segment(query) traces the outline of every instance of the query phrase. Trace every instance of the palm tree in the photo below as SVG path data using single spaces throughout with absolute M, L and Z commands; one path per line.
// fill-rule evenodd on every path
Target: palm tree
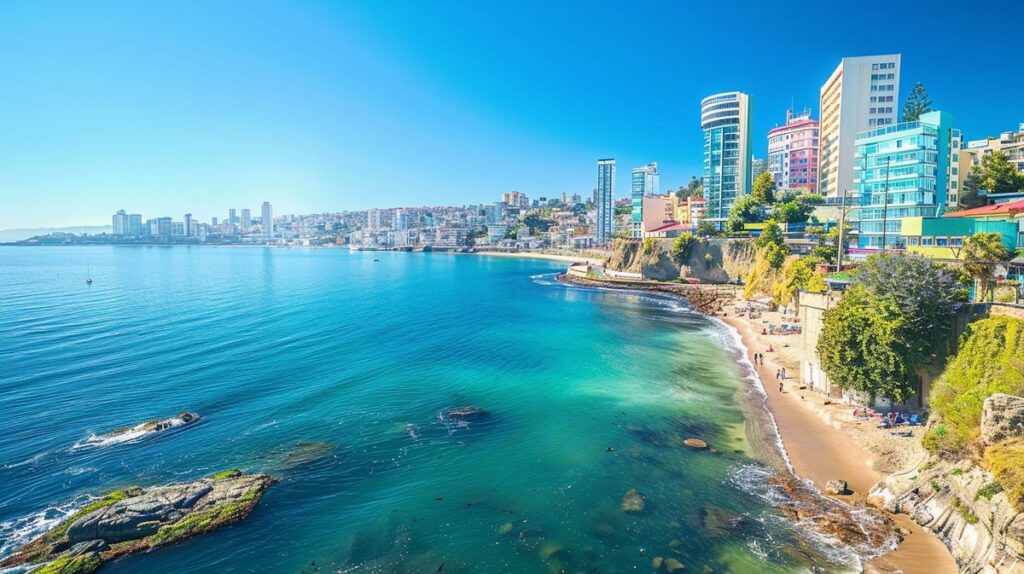
M 965 270 L 974 278 L 976 285 L 976 301 L 984 301 L 992 294 L 994 281 L 995 271 L 999 264 L 1010 259 L 1012 255 L 1003 244 L 1000 234 L 979 232 L 967 237 L 964 241 L 962 256 Z

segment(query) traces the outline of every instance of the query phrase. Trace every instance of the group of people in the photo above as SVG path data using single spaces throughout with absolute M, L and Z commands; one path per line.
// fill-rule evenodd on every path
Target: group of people
M 764 364 L 763 359 L 764 358 L 763 353 L 755 352 L 753 356 L 753 361 L 755 365 L 763 365 Z
M 783 367 L 776 370 L 776 380 L 779 381 L 779 393 L 783 392 L 783 382 L 788 376 L 785 367 Z M 756 351 L 753 355 L 753 361 L 754 365 L 764 365 L 764 354 Z M 769 347 L 767 352 L 773 352 L 773 348 Z

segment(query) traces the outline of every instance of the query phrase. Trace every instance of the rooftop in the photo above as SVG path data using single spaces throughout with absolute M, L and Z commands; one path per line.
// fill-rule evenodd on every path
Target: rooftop
M 1016 216 L 1024 213 L 1024 200 L 1006 203 L 996 204 L 965 210 L 945 214 L 943 217 L 949 218 L 964 217 L 979 217 L 1005 215 L 1012 216 Z

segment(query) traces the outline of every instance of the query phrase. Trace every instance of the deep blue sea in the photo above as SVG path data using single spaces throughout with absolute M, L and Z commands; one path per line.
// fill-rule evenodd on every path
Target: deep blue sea
M 552 280 L 565 265 L 550 261 L 439 254 L 201 247 L 0 247 L 0 556 L 98 495 L 119 487 L 189 480 L 232 467 L 279 477 L 247 521 L 186 542 L 107 564 L 102 572 L 288 572 L 650 572 L 653 556 L 677 558 L 691 572 L 783 572 L 840 569 L 850 558 L 785 521 L 770 504 L 773 494 L 763 483 L 774 457 L 752 437 L 767 430 L 757 412 L 758 393 L 729 331 L 676 301 L 638 294 L 567 287 Z M 200 413 L 199 423 L 128 440 L 100 441 L 105 432 L 184 411 Z M 490 415 L 465 427 L 438 416 L 447 408 L 468 405 L 480 407 Z M 635 514 L 619 508 L 630 488 L 643 493 L 647 506 Z M 688 450 L 680 442 L 687 437 L 705 438 L 717 452 Z

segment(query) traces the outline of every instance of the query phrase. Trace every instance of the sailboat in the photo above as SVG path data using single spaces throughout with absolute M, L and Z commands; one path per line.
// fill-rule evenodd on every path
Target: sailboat
M 93 281 L 91 277 L 91 265 L 87 264 L 87 276 L 85 281 L 87 285 L 91 285 Z

